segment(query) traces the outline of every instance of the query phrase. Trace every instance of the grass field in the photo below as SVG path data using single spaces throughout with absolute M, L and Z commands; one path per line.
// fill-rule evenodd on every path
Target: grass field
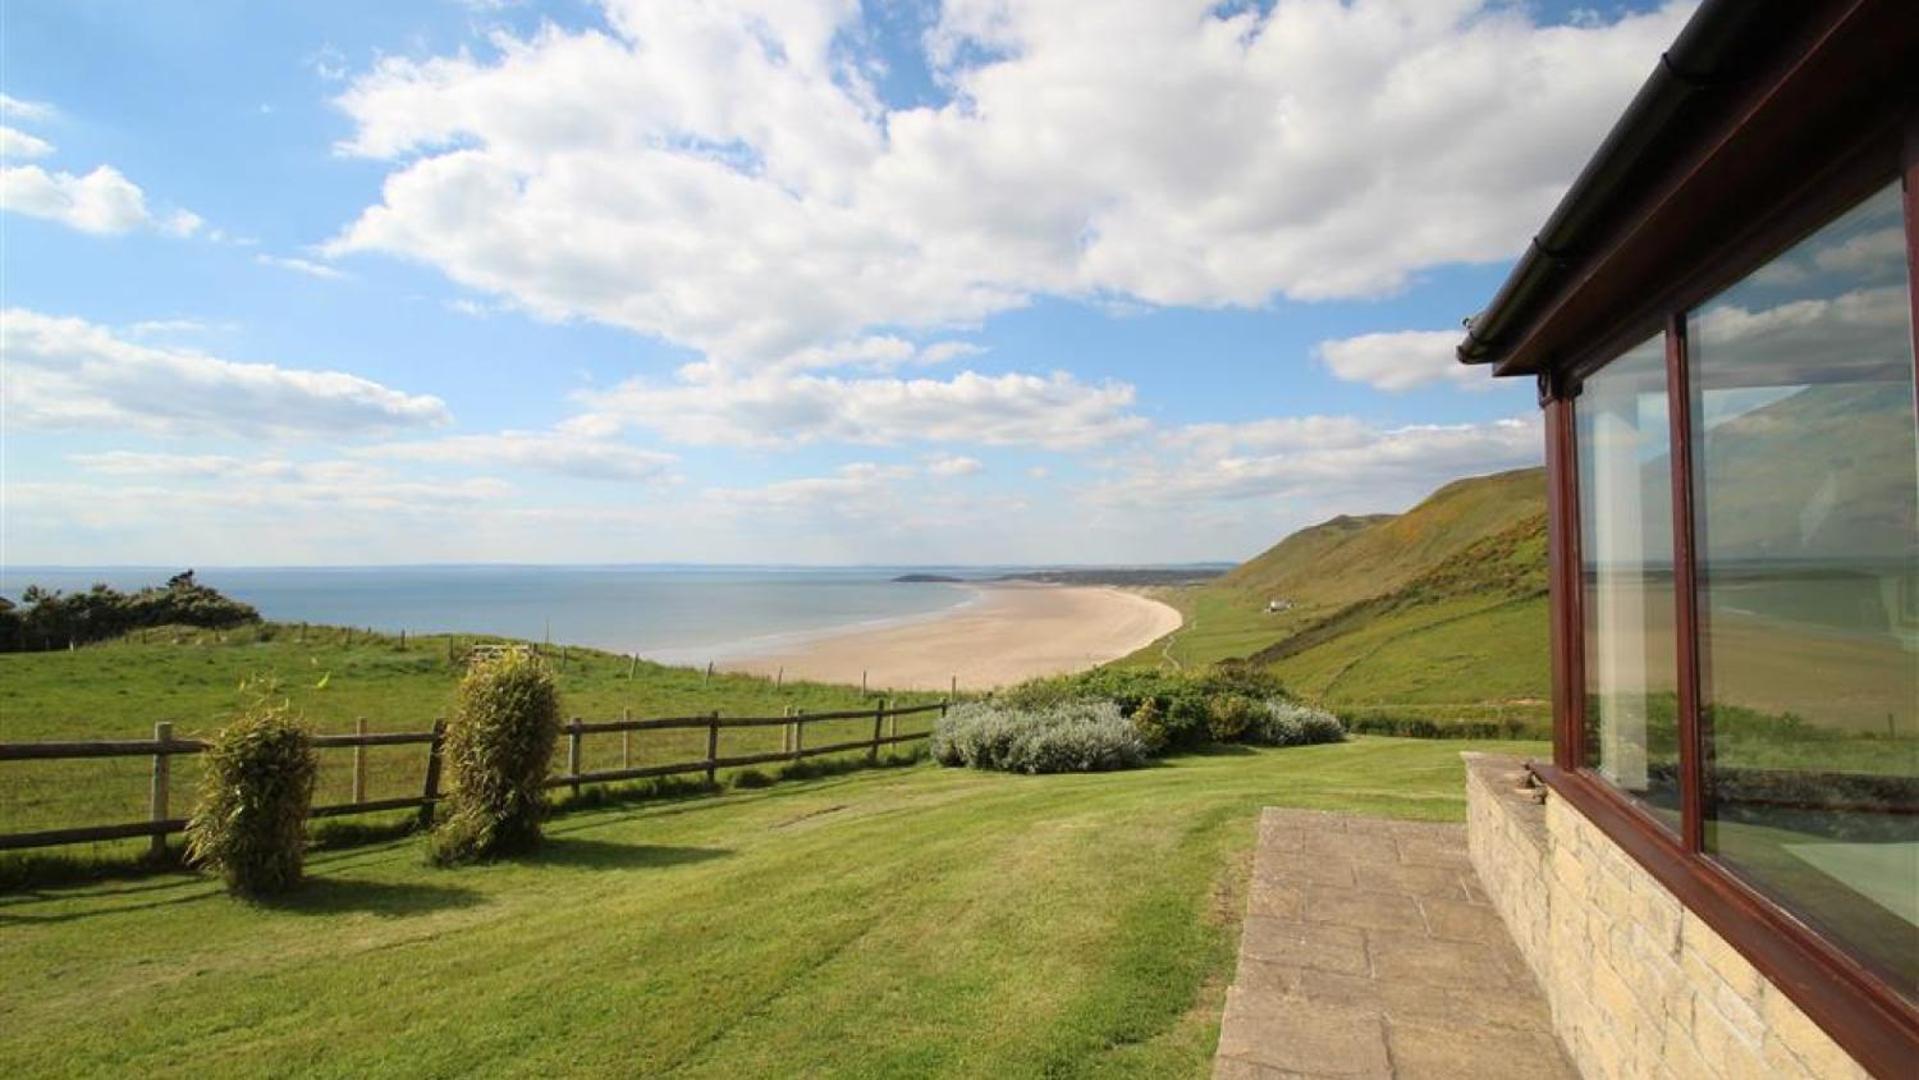
M 1130 773 L 1025 777 L 917 766 L 570 814 L 549 823 L 550 846 L 529 859 L 458 871 L 426 868 L 418 837 L 314 855 L 305 892 L 275 907 L 237 904 L 204 879 L 180 874 L 0 896 L 0 1071 L 12 1076 L 309 1073 L 334 1076 L 495 1074 L 1201 1076 L 1207 1071 L 1243 904 L 1244 867 L 1259 807 L 1279 803 L 1431 820 L 1463 816 L 1462 748 L 1543 752 L 1542 746 L 1362 739 L 1343 745 L 1191 755 Z
M 364 716 L 371 731 L 425 731 L 450 705 L 459 667 L 449 661 L 447 638 L 411 639 L 403 651 L 397 639 L 354 634 L 351 645 L 339 629 L 301 631 L 272 625 L 218 635 L 206 632 L 159 633 L 65 652 L 0 654 L 0 741 L 151 737 L 154 721 L 169 720 L 180 737 L 216 730 L 242 699 L 239 686 L 246 678 L 271 677 L 317 732 L 347 732 Z M 590 650 L 568 649 L 566 663 L 555 667 L 567 716 L 606 721 L 629 709 L 634 716 L 687 715 L 719 711 L 724 715 L 780 715 L 785 708 L 815 712 L 867 707 L 875 700 L 850 687 L 787 683 L 776 688 L 771 680 L 663 667 Z M 0 832 L 138 820 L 146 815 L 148 758 L 0 763 Z M 418 745 L 368 750 L 369 799 L 418 794 L 424 778 L 426 751 Z M 634 765 L 699 759 L 706 753 L 703 729 L 634 733 L 630 748 Z M 347 801 L 350 784 L 350 750 L 323 751 L 318 803 Z M 777 726 L 725 732 L 721 756 L 779 747 Z M 585 739 L 583 762 L 588 769 L 617 767 L 623 754 L 620 735 L 596 735 Z M 813 746 L 871 735 L 870 720 L 811 724 L 805 737 Z M 197 756 L 175 757 L 174 788 L 189 800 L 197 775 Z M 934 694 L 889 695 L 905 703 L 934 699 Z M 138 851 L 138 843 L 126 842 L 108 850 Z
M 1247 656 L 1285 637 L 1305 622 L 1303 614 L 1292 612 L 1268 614 L 1262 601 L 1236 590 L 1213 586 L 1186 586 L 1152 589 L 1149 595 L 1178 609 L 1184 622 L 1176 631 L 1115 662 L 1115 666 L 1186 670 L 1199 669 L 1222 660 Z

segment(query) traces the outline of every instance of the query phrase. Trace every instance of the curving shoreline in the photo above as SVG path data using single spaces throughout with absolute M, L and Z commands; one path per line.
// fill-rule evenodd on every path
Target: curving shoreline
M 1127 655 L 1182 625 L 1176 609 L 1141 595 L 1112 587 L 994 583 L 977 585 L 978 600 L 908 624 L 827 635 L 756 654 L 740 655 L 719 664 L 720 669 L 771 675 L 784 668 L 786 678 L 857 685 L 864 675 L 872 688 L 945 690 L 956 676 L 961 690 L 983 690 L 1038 676 L 1081 670 Z

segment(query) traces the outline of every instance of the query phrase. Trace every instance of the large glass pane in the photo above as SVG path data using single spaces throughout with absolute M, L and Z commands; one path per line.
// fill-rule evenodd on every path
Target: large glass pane
M 1689 319 L 1703 715 L 1707 735 L 1706 844 L 1723 862 L 1880 970 L 1910 997 L 1919 986 L 1919 579 L 1919 464 L 1907 260 L 1897 185 L 1881 191 L 1696 312 Z
M 1624 353 L 1585 381 L 1575 405 L 1585 623 L 1586 764 L 1676 828 L 1678 801 L 1669 424 L 1663 335 Z

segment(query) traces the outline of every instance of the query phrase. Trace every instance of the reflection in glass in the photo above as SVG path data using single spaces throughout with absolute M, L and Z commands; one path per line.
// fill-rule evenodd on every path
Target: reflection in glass
M 1585 381 L 1576 403 L 1578 482 L 1584 586 L 1587 765 L 1676 827 L 1678 802 L 1669 425 L 1663 336 L 1657 336 L 1617 358 Z
M 1708 851 L 1882 971 L 1908 996 L 1919 996 L 1919 608 L 1919 444 L 1915 441 L 1914 373 L 1904 232 L 1897 185 L 1883 190 L 1691 315 L 1688 326 L 1699 583 L 1702 721 L 1706 732 L 1706 844 Z

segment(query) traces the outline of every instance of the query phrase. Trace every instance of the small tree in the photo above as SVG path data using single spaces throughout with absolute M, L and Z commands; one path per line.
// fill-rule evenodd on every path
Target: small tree
M 461 681 L 443 750 L 449 785 L 444 820 L 435 833 L 430 848 L 432 860 L 443 865 L 484 859 L 537 847 L 546 810 L 544 783 L 561 726 L 558 689 L 544 663 L 526 651 L 515 649 L 475 662 Z
M 250 897 L 283 892 L 298 884 L 302 876 L 306 820 L 319 767 L 309 733 L 284 699 L 277 698 L 271 684 L 246 687 L 253 699 L 233 721 L 213 736 L 204 755 L 198 803 L 187 829 L 188 854 L 192 862 L 220 874 L 231 893 Z

